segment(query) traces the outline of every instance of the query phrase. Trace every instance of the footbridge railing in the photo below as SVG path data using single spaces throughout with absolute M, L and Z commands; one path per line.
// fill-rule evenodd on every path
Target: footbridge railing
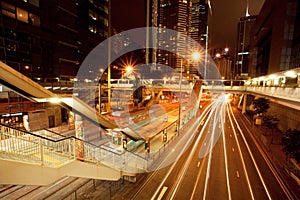
M 7 125 L 0 124 L 0 159 L 6 159 L 13 160 L 51 167 L 58 167 L 75 160 L 78 160 L 92 164 L 99 165 L 104 165 L 120 171 L 140 172 L 147 171 L 148 163 L 147 159 L 144 158 L 131 152 L 118 150 L 106 145 L 97 146 L 88 142 L 79 139 L 73 136 L 67 137 L 45 130 L 35 133 L 33 133 L 6 126 Z

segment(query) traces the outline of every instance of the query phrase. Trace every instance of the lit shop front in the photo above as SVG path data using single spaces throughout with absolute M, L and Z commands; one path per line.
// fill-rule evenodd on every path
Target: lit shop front
M 0 117 L 0 124 L 4 124 L 9 126 L 11 127 L 18 128 L 22 129 L 25 128 L 28 123 L 28 113 L 18 112 L 20 113 L 11 113 L 1 114 Z

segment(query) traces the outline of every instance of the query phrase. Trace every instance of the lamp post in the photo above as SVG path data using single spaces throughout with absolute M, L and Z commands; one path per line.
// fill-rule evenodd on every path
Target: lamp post
M 180 134 L 181 122 L 181 104 L 180 106 L 181 102 L 181 95 L 182 79 L 182 73 L 183 63 L 183 59 L 181 56 L 180 65 L 180 71 L 179 90 L 180 88 L 179 94 L 178 109 L 179 109 L 178 113 L 179 111 L 178 118 L 178 125 L 177 130 L 178 134 Z
M 179 94 L 178 109 L 179 109 L 178 114 L 179 112 L 178 117 L 178 134 L 180 133 L 181 123 L 181 100 L 182 96 L 181 92 L 182 86 L 182 81 L 183 65 L 183 59 L 181 56 L 180 65 L 180 72 L 179 89 L 180 89 Z M 199 61 L 201 57 L 201 54 L 197 51 L 196 51 L 191 54 L 192 60 L 197 61 Z
M 123 81 L 124 76 L 128 76 L 132 71 L 133 73 L 133 66 L 131 65 L 127 65 L 123 71 L 122 69 L 122 74 L 121 81 L 122 87 L 124 87 L 124 79 Z M 125 88 L 123 88 L 123 91 L 122 93 L 124 98 L 125 94 Z M 124 101 L 122 104 L 122 107 L 124 107 Z
M 104 69 L 102 68 L 99 69 L 100 75 L 99 81 L 98 94 L 98 102 L 99 106 L 98 109 L 100 115 L 101 113 L 101 77 L 104 71 Z

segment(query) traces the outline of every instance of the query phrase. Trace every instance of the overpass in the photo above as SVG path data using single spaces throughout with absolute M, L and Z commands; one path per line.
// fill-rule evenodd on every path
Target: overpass
M 135 154 L 125 151 L 117 151 L 113 148 L 104 146 L 99 147 L 74 137 L 65 137 L 48 132 L 42 135 L 13 128 L 4 125 L 0 125 L 0 153 L 1 157 L 0 162 L 1 169 L 0 182 L 3 184 L 21 184 L 46 185 L 64 176 L 69 176 L 93 178 L 98 179 L 117 180 L 124 176 L 133 176 L 138 172 L 147 170 L 147 160 Z M 61 96 L 54 94 L 25 76 L 11 68 L 0 61 L 0 82 L 17 93 L 35 102 L 49 102 L 56 101 L 56 103 L 84 117 L 95 124 L 107 129 L 115 129 L 117 125 L 97 112 L 83 101 L 74 96 Z M 134 130 L 129 133 L 134 137 Z M 13 171 L 13 174 L 7 172 Z
M 36 185 L 47 185 L 65 176 L 69 176 L 108 180 L 118 180 L 124 176 L 134 176 L 139 172 L 147 172 L 148 161 L 140 156 L 127 151 L 117 150 L 111 147 L 103 145 L 97 146 L 74 137 L 66 137 L 47 131 L 37 134 L 20 130 L 3 125 L 0 125 L 0 184 L 7 184 Z
M 65 137 L 51 133 L 38 134 L 17 129 L 0 124 L 0 153 L 1 157 L 0 162 L 1 169 L 0 180 L 1 184 L 46 185 L 65 176 L 70 176 L 109 180 L 117 180 L 125 176 L 134 177 L 136 173 L 147 171 L 148 167 L 153 161 L 127 151 L 107 145 L 96 146 L 92 144 L 74 137 Z M 99 124 L 103 127 L 109 129 L 117 128 L 116 124 L 107 119 L 77 97 L 72 96 L 61 96 L 53 93 L 1 62 L 0 63 L 0 79 L 1 83 L 21 95 L 35 102 L 50 102 L 54 101 L 58 104 L 72 110 L 76 113 L 83 116 L 95 124 Z M 127 128 L 123 130 L 127 136 L 140 139 L 142 137 L 138 135 L 134 131 Z
M 13 90 L 19 94 L 35 102 L 49 102 L 56 101 L 56 103 L 66 108 L 71 109 L 76 113 L 86 117 L 87 119 L 96 124 L 100 124 L 102 127 L 112 129 L 117 127 L 117 125 L 113 123 L 98 113 L 88 105 L 75 96 L 60 96 L 53 93 L 43 87 L 22 74 L 13 69 L 2 62 L 0 62 L 0 82 L 4 85 Z
M 142 172 L 146 171 L 150 163 L 147 159 L 126 151 L 105 146 L 96 146 L 74 137 L 67 137 L 55 136 L 48 133 L 44 135 L 40 135 L 0 125 L 0 139 L 1 137 L 0 150 L 1 182 L 7 184 L 34 184 L 43 185 L 48 184 L 64 176 L 73 176 L 100 179 L 118 180 L 121 176 L 133 176 L 137 172 Z M 0 63 L 0 82 L 22 95 L 36 102 L 49 101 L 60 99 L 57 103 L 67 108 L 72 109 L 78 114 L 84 116 L 95 124 L 99 124 L 103 127 L 112 129 L 117 127 L 117 125 L 98 113 L 92 108 L 80 99 L 73 96 L 60 96 L 53 93 L 1 62 Z M 281 104 L 300 110 L 300 93 L 299 88 L 288 88 L 272 87 L 238 86 L 209 85 L 205 87 L 198 88 L 194 88 L 194 83 L 182 84 L 183 91 L 189 91 L 193 88 L 197 94 L 201 94 L 201 90 L 206 89 L 213 93 L 226 92 L 266 96 Z M 160 82 L 152 82 L 151 87 L 157 90 L 166 90 L 179 91 L 178 84 L 160 80 Z M 117 83 L 112 86 L 120 90 L 126 86 L 127 89 L 133 90 L 133 86 L 129 83 L 125 85 Z M 141 137 L 131 130 L 124 134 L 140 139 Z M 14 170 L 14 176 L 6 171 Z M 42 181 L 38 176 L 44 177 Z

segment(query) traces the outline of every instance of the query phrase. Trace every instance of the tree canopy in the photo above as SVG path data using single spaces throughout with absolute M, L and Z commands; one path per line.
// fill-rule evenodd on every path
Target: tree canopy
M 252 104 L 253 103 L 255 113 L 258 114 L 263 114 L 267 112 L 270 107 L 269 103 L 270 105 L 270 103 L 268 99 L 260 97 L 261 98 L 258 98 L 254 100 L 253 100 Z

